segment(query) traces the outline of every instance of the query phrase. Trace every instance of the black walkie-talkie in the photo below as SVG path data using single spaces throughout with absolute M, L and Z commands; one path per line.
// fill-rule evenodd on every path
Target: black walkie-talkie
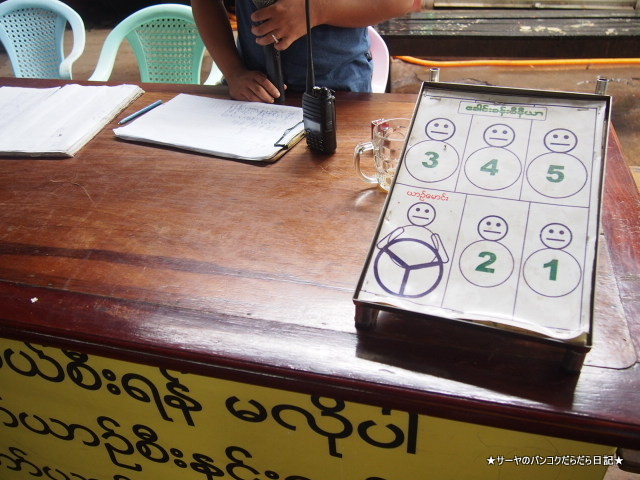
M 307 46 L 308 50 L 306 88 L 302 98 L 303 119 L 307 142 L 310 149 L 321 153 L 330 154 L 334 153 L 337 147 L 336 134 L 335 96 L 333 91 L 325 87 L 315 86 L 315 76 L 313 62 L 311 34 L 309 0 L 305 0 L 307 29 Z

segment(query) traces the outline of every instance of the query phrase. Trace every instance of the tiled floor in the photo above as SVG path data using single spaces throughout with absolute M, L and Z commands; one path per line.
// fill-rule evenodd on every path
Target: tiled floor
M 624 152 L 640 186 L 640 80 L 640 66 L 616 65 L 598 67 L 588 66 L 578 67 L 443 67 L 440 71 L 440 81 L 494 85 L 513 87 L 585 92 L 594 92 L 596 78 L 603 76 L 609 79 L 608 93 L 612 95 L 614 99 L 612 122 L 621 140 Z M 422 81 L 429 79 L 429 67 L 416 66 L 393 58 L 391 78 L 391 92 L 418 93 Z M 85 80 L 91 75 L 96 64 L 103 41 L 108 31 L 103 29 L 93 29 L 88 31 L 86 48 L 84 54 L 73 66 L 74 79 Z M 135 81 L 139 79 L 137 65 L 131 49 L 125 44 L 121 50 L 110 80 L 119 81 Z M 610 467 L 604 480 L 640 480 L 640 474 L 634 474 L 622 471 L 616 467 Z M 7 54 L 0 53 L 0 76 L 13 76 Z M 211 60 L 205 58 L 203 75 L 207 75 Z

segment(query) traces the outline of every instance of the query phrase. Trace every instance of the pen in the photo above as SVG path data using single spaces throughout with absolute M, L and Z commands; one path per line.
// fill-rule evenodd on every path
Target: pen
M 158 100 L 154 102 L 138 111 L 137 111 L 130 115 L 124 118 L 118 122 L 119 125 L 122 124 L 126 123 L 140 116 L 158 106 L 162 104 L 162 100 Z

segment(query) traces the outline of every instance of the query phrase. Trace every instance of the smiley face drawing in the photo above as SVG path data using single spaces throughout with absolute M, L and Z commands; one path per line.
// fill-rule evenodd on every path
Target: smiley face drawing
M 425 126 L 425 133 L 429 139 L 417 143 L 408 149 L 405 159 L 406 169 L 412 177 L 421 182 L 432 183 L 445 180 L 452 176 L 458 168 L 459 162 L 459 155 L 455 148 L 446 142 L 452 138 L 456 131 L 456 126 L 452 121 L 445 118 L 436 118 L 429 121 Z
M 526 284 L 535 292 L 546 297 L 559 297 L 567 295 L 575 290 L 581 282 L 582 276 L 582 270 L 578 261 L 570 254 L 564 250 L 571 244 L 573 237 L 571 229 L 566 225 L 559 223 L 550 223 L 542 227 L 539 238 L 544 248 L 535 252 L 527 258 L 524 264 L 523 274 Z
M 567 247 L 571 243 L 573 235 L 570 229 L 565 225 L 558 223 L 552 223 L 547 225 L 541 230 L 540 237 L 541 242 L 547 247 L 553 249 L 562 249 Z
M 515 184 L 522 174 L 522 165 L 517 155 L 507 148 L 516 140 L 516 134 L 513 128 L 505 124 L 492 124 L 484 130 L 483 138 L 487 146 L 474 152 L 468 157 L 464 166 L 464 171 L 467 178 L 473 185 L 483 190 L 494 191 L 504 190 Z
M 376 280 L 382 289 L 393 295 L 408 298 L 416 298 L 425 296 L 438 286 L 443 276 L 444 266 L 449 260 L 446 250 L 438 234 L 431 231 L 428 227 L 434 222 L 437 213 L 434 207 L 426 202 L 419 202 L 412 205 L 407 212 L 407 218 L 411 224 L 396 228 L 377 243 L 379 250 L 374 263 L 374 273 Z
M 485 142 L 490 146 L 503 148 L 512 144 L 516 138 L 515 131 L 510 126 L 503 124 L 495 124 L 485 129 L 483 137 Z
M 508 232 L 508 224 L 503 218 L 494 215 L 490 215 L 483 218 L 478 225 L 478 234 L 484 239 L 490 241 L 498 241 L 503 239 Z
M 569 130 L 562 128 L 558 128 L 550 131 L 544 136 L 544 144 L 549 151 L 559 153 L 566 153 L 572 150 L 577 146 L 578 140 L 576 135 Z
M 508 233 L 509 229 L 508 224 L 502 217 L 495 215 L 488 215 L 481 219 L 478 224 L 477 230 L 481 240 L 472 243 L 465 248 L 460 256 L 459 263 L 460 272 L 469 283 L 481 287 L 494 287 L 500 285 L 510 278 L 514 270 L 514 258 L 510 251 L 500 242 Z
M 407 217 L 411 224 L 416 226 L 425 227 L 432 223 L 435 219 L 436 212 L 434 208 L 429 204 L 425 202 L 421 202 L 415 204 L 411 206 L 407 213 Z
M 569 152 L 573 152 L 578 144 L 578 137 L 571 131 L 564 128 L 555 128 L 546 133 L 543 139 L 544 145 L 550 151 L 539 156 L 532 161 L 527 168 L 526 177 L 532 188 L 539 194 L 552 198 L 568 198 L 582 191 L 588 180 L 588 170 L 582 161 Z
M 438 141 L 445 141 L 450 139 L 455 133 L 456 129 L 455 124 L 451 121 L 445 118 L 438 118 L 430 120 L 425 127 L 425 132 L 428 137 L 433 140 Z

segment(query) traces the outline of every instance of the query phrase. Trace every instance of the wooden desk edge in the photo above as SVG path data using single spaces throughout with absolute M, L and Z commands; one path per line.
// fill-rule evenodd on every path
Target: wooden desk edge
M 640 295 L 640 242 L 636 239 L 640 238 L 640 194 L 637 188 L 615 130 L 612 127 L 610 131 L 605 183 L 604 202 L 617 207 L 603 209 L 602 218 L 602 228 L 608 240 L 608 245 L 623 307 L 627 318 L 631 336 L 634 341 L 635 351 L 640 353 Z
M 99 337 L 51 328 L 41 325 L 35 327 L 28 322 L 3 320 L 0 326 L 0 336 L 66 348 L 72 348 L 104 356 L 171 368 L 184 367 L 186 371 L 289 390 L 339 396 L 349 400 L 407 410 L 459 420 L 564 437 L 637 449 L 640 444 L 640 425 L 631 425 L 599 418 L 596 422 L 568 411 L 541 410 L 522 416 L 523 407 L 494 404 L 472 399 L 451 397 L 440 393 L 420 391 L 381 384 L 374 384 L 346 377 L 333 378 L 329 387 L 326 376 L 219 356 L 184 351 L 171 353 L 156 345 L 148 344 L 111 345 L 103 343 Z M 619 211 L 608 210 L 603 215 L 604 231 L 610 241 L 609 246 L 622 296 L 626 296 L 623 303 L 631 332 L 636 340 L 636 351 L 640 335 L 640 302 L 631 295 L 638 286 L 638 246 L 628 241 L 640 232 L 640 220 L 636 214 L 623 218 Z M 610 202 L 622 197 L 625 208 L 638 209 L 640 199 L 629 170 L 620 151 L 617 136 L 611 131 L 609 151 L 612 155 L 607 166 L 607 177 L 617 180 L 615 190 L 607 183 L 604 196 Z M 224 94 L 224 87 L 153 84 L 140 84 L 147 92 Z M 5 79 L 4 85 L 51 86 L 52 81 Z M 630 377 L 637 383 L 640 376 L 638 364 L 633 367 L 615 374 Z M 414 101 L 415 96 L 404 94 L 384 94 L 392 100 Z M 44 295 L 65 296 L 68 292 L 48 291 L 40 287 L 39 292 Z M 2 282 L 9 290 L 36 288 Z M 345 97 L 366 98 L 368 94 L 347 94 Z M 92 301 L 108 301 L 96 296 Z M 563 423 L 570 416 L 572 421 Z M 76 82 L 88 85 L 92 82 Z

